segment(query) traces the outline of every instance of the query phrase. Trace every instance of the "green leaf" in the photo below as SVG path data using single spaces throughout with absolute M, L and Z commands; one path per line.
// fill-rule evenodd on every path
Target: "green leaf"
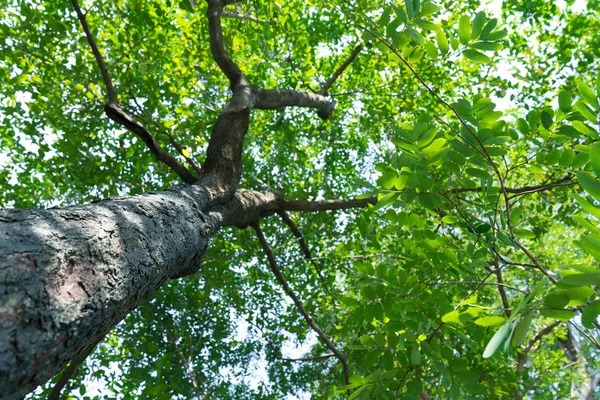
M 495 18 L 488 21 L 481 32 L 480 37 L 485 37 L 491 33 L 496 26 L 498 21 L 496 18 Z
M 592 146 L 590 150 L 590 159 L 592 168 L 597 177 L 600 177 L 600 142 L 598 142 L 593 145 Z
M 189 12 L 192 13 L 194 12 L 194 7 L 191 1 L 189 0 L 180 0 L 179 7 L 184 10 Z
M 596 217 L 600 219 L 600 208 L 598 208 L 593 205 L 584 198 L 576 194 L 573 194 L 573 197 L 582 208 L 589 213 Z
M 567 306 L 577 307 L 586 303 L 588 298 L 594 295 L 595 291 L 591 287 L 585 286 L 576 287 L 565 289 L 565 291 L 569 297 L 570 301 Z
M 360 306 L 361 302 L 353 298 L 346 296 L 338 296 L 339 301 L 343 304 L 348 307 L 352 307 L 352 308 Z
M 413 38 L 415 42 L 419 45 L 423 45 L 425 41 L 424 37 L 418 32 L 413 29 L 410 25 L 406 25 L 406 28 L 409 33 Z
M 570 111 L 572 107 L 571 98 L 569 92 L 563 90 L 559 92 L 558 100 L 559 102 L 559 109 L 566 113 Z
M 586 273 L 574 273 L 563 277 L 560 281 L 562 283 L 573 286 L 581 286 L 596 285 L 600 284 L 600 274 Z
M 509 336 L 512 330 L 513 325 L 511 321 L 507 322 L 496 332 L 487 345 L 485 350 L 483 354 L 483 358 L 488 358 L 492 356 L 502 345 Z
M 474 18 L 473 23 L 471 29 L 471 38 L 476 39 L 481 34 L 486 18 L 486 13 L 483 11 L 479 11 Z
M 548 294 L 544 297 L 543 302 L 549 307 L 555 309 L 559 309 L 564 308 L 568 304 L 570 300 L 566 292 L 562 291 L 557 291 Z
M 428 41 L 426 44 L 426 51 L 428 55 L 431 59 L 436 59 L 438 56 L 438 51 L 435 45 L 432 41 Z
M 591 106 L 596 110 L 598 110 L 599 106 L 598 102 L 598 98 L 594 92 L 587 84 L 583 83 L 579 83 L 577 86 L 579 92 L 585 101 L 585 102 Z
M 490 42 L 480 41 L 472 44 L 471 47 L 475 49 L 487 51 L 498 51 L 503 49 L 503 45 L 501 43 L 495 42 Z
M 480 63 L 488 63 L 490 62 L 490 58 L 482 53 L 479 52 L 475 50 L 469 49 L 464 49 L 462 53 L 464 56 L 473 61 Z
M 466 15 L 462 15 L 459 20 L 458 33 L 460 42 L 464 45 L 468 44 L 468 43 L 470 39 L 470 20 L 468 16 Z
M 600 183 L 597 179 L 587 172 L 582 171 L 582 172 L 577 173 L 577 179 L 582 188 L 596 200 L 600 201 Z
M 415 13 L 412 0 L 404 0 L 409 21 L 410 20 L 412 20 L 415 15 Z
M 447 54 L 449 50 L 449 46 L 448 41 L 444 33 L 441 29 L 440 29 L 436 31 L 436 39 L 438 46 L 439 49 L 442 54 Z
M 532 321 L 532 313 L 528 313 L 522 317 L 515 327 L 513 335 L 511 341 L 511 346 L 516 347 L 520 346 L 523 342 L 526 337 L 531 325 Z
M 569 321 L 574 315 L 574 311 L 570 310 L 563 310 L 547 309 L 543 309 L 539 311 L 543 316 L 554 319 L 562 321 Z
M 529 133 L 529 126 L 526 120 L 522 118 L 518 118 L 517 121 L 517 125 L 520 132 L 525 135 L 528 133 Z
M 480 36 L 482 40 L 490 41 L 494 41 L 502 39 L 507 36 L 508 33 L 506 29 L 501 29 L 503 30 L 496 31 L 486 35 L 481 34 L 483 35 Z
M 500 325 L 506 322 L 506 319 L 502 317 L 492 316 L 488 316 L 480 318 L 479 318 L 473 322 L 477 325 L 486 327 Z
M 404 7 L 398 6 L 393 6 L 394 11 L 398 19 L 399 18 L 403 23 L 407 24 L 408 20 L 406 13 L 403 8 Z
M 421 354 L 418 346 L 414 345 L 411 352 L 411 361 L 413 365 L 419 365 L 421 362 Z
M 590 108 L 584 101 L 580 100 L 579 100 L 575 102 L 574 108 L 581 113 L 583 117 L 584 117 L 590 122 L 594 124 L 597 122 L 597 113 Z
M 583 326 L 589 329 L 594 329 L 595 326 L 594 323 L 600 313 L 600 301 L 596 300 L 587 305 L 584 309 L 582 313 L 581 320 Z

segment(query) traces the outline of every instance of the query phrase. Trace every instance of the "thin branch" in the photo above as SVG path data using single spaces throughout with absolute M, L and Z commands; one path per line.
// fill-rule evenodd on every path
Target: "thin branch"
M 117 104 L 117 98 L 108 70 L 101 54 L 89 28 L 85 15 L 81 10 L 77 0 L 70 0 L 74 8 L 85 33 L 86 38 L 91 48 L 102 75 L 107 92 L 108 104 Z
M 278 213 L 282 220 L 289 228 L 292 232 L 296 238 L 301 249 L 306 259 L 312 264 L 316 271 L 318 277 L 327 295 L 331 297 L 333 302 L 333 305 L 336 306 L 333 296 L 330 291 L 323 276 L 322 275 L 321 271 L 316 262 L 313 258 L 310 250 L 300 230 L 285 211 L 279 211 Z
M 455 285 L 477 285 L 481 283 L 476 281 L 451 281 L 447 282 L 442 282 L 430 283 L 429 286 Z M 502 283 L 490 282 L 483 282 L 484 285 L 496 286 L 500 286 L 507 289 L 518 291 L 522 293 L 527 294 L 527 292 L 519 288 Z
M 330 354 L 326 354 L 318 356 L 302 358 L 295 359 L 293 358 L 278 357 L 278 359 L 282 361 L 295 362 L 301 362 L 318 361 L 337 356 L 333 353 L 328 353 Z
M 228 2 L 221 0 L 207 0 L 208 3 L 207 16 L 209 28 L 210 43 L 210 47 L 213 58 L 216 62 L 221 70 L 229 80 L 232 89 L 239 85 L 248 85 L 248 81 L 237 65 L 232 60 L 229 56 L 225 47 L 223 37 L 221 21 L 220 19 L 223 8 Z
M 498 258 L 496 258 L 493 263 L 494 268 L 493 272 L 494 272 L 497 278 L 498 285 L 497 286 L 503 305 L 506 316 L 510 318 L 511 314 L 511 310 L 506 293 L 502 276 L 501 269 L 498 262 Z
M 510 197 L 510 199 L 520 196 L 538 192 L 551 190 L 556 187 L 572 185 L 578 183 L 572 180 L 573 177 L 569 174 L 556 181 L 549 184 L 540 185 L 536 186 L 526 186 L 518 188 L 506 188 L 506 192 L 515 195 Z M 477 187 L 473 188 L 454 188 L 447 191 L 454 194 L 470 192 L 479 192 L 485 189 L 481 187 Z
M 343 199 L 331 200 L 313 201 L 280 199 L 279 202 L 279 209 L 287 211 L 297 211 L 314 212 L 321 211 L 342 210 L 356 208 L 362 208 L 366 207 L 370 204 L 373 205 L 377 203 L 377 196 L 373 196 L 368 198 L 344 200 Z
M 59 400 L 61 397 L 61 392 L 62 390 L 77 371 L 80 366 L 83 362 L 91 353 L 94 349 L 95 345 L 88 350 L 83 352 L 73 359 L 69 365 L 65 370 L 60 378 L 53 388 L 47 400 Z
M 272 250 L 265 238 L 258 222 L 253 226 L 260 243 L 267 256 L 270 267 L 276 278 L 286 293 L 292 300 L 296 306 L 296 307 L 307 323 L 331 352 L 332 352 L 342 365 L 346 384 L 349 384 L 349 378 L 350 374 L 346 358 L 335 346 L 327 336 L 316 324 L 311 318 L 303 304 L 288 284 L 278 266 Z
M 362 43 L 357 46 L 354 49 L 346 60 L 323 85 L 320 90 L 320 94 L 324 96 L 328 94 L 328 91 L 335 82 L 339 77 L 354 60 L 362 50 L 364 46 Z

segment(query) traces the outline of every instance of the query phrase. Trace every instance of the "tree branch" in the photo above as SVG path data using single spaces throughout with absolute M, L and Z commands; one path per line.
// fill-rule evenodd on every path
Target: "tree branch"
M 167 165 L 186 183 L 192 183 L 196 180 L 192 174 L 176 159 L 162 148 L 150 132 L 121 109 L 118 105 L 116 94 L 109 74 L 106 65 L 88 26 L 85 16 L 81 10 L 77 0 L 71 0 L 73 6 L 80 22 L 84 30 L 86 37 L 101 71 L 107 92 L 108 101 L 103 108 L 108 117 L 137 135 L 154 155 L 158 161 L 162 161 Z
M 294 359 L 292 358 L 278 357 L 279 360 L 291 362 L 299 362 L 318 361 L 336 356 L 335 355 L 334 353 L 328 353 L 330 354 L 326 354 L 318 356 L 302 358 Z
M 117 97 L 106 65 L 91 32 L 86 20 L 85 14 L 82 12 L 77 0 L 70 0 L 75 10 L 79 20 L 85 33 L 86 38 L 91 48 L 102 75 L 107 92 L 108 104 L 117 104 Z
M 255 106 L 258 109 L 278 109 L 286 107 L 299 107 L 316 108 L 318 116 L 323 119 L 327 119 L 335 109 L 335 103 L 329 99 L 324 95 L 304 92 L 288 89 L 274 89 L 268 90 L 259 88 L 255 88 L 257 99 Z
M 328 93 L 328 91 L 335 82 L 341 75 L 345 70 L 354 60 L 362 50 L 365 44 L 358 44 L 345 61 L 334 73 L 322 86 L 320 92 L 321 95 L 326 96 Z
M 92 346 L 89 350 L 85 351 L 72 360 L 68 367 L 67 367 L 58 381 L 53 388 L 47 400 L 60 400 L 62 390 L 73 376 L 83 362 L 91 353 L 94 350 L 95 346 Z
M 307 260 L 312 264 L 315 269 L 322 286 L 326 293 L 331 297 L 333 302 L 333 296 L 329 290 L 321 271 L 316 262 L 313 258 L 310 250 L 300 230 L 285 211 L 279 211 L 278 213 L 282 220 L 289 228 L 295 236 L 304 255 L 306 260 Z M 332 304 L 335 306 L 335 302 Z
M 303 304 L 288 284 L 278 267 L 272 249 L 266 240 L 258 222 L 252 226 L 256 233 L 260 243 L 267 256 L 270 267 L 276 278 L 286 293 L 292 300 L 300 313 L 311 328 L 318 336 L 328 349 L 332 352 L 342 365 L 344 374 L 344 379 L 346 384 L 349 384 L 349 370 L 345 356 L 340 352 L 321 329 L 317 326 L 308 313 Z
M 184 182 L 189 184 L 194 183 L 196 179 L 189 170 L 188 170 L 174 157 L 163 149 L 153 135 L 143 126 L 132 118 L 120 108 L 117 104 L 107 103 L 104 107 L 105 112 L 110 119 L 126 128 L 140 138 L 155 157 L 159 161 L 163 162 L 171 168 Z
M 519 188 L 506 188 L 506 192 L 515 195 L 510 197 L 511 199 L 515 197 L 538 192 L 544 191 L 551 190 L 556 187 L 572 185 L 578 183 L 572 180 L 573 177 L 569 174 L 567 174 L 558 180 L 549 184 L 534 186 L 526 186 Z M 454 188 L 447 191 L 454 194 L 470 192 L 479 192 L 484 189 L 480 187 L 473 188 Z
M 223 0 L 207 0 L 208 4 L 207 15 L 208 23 L 209 27 L 210 47 L 213 58 L 221 70 L 229 80 L 232 89 L 239 85 L 248 85 L 248 81 L 237 65 L 232 60 L 229 56 L 225 47 L 223 38 L 222 27 L 220 18 L 224 6 L 231 3 Z
M 342 210 L 356 208 L 363 208 L 371 204 L 373 205 L 377 203 L 377 196 L 373 196 L 368 198 L 347 200 L 341 199 L 332 200 L 312 201 L 299 200 L 279 199 L 279 209 L 287 211 L 299 211 L 314 212 L 323 211 Z
M 498 291 L 500 295 L 506 316 L 510 319 L 511 313 L 511 309 L 509 304 L 504 286 L 501 269 L 498 263 L 498 259 L 496 258 L 493 263 L 494 268 L 494 272 L 497 278 L 498 286 L 497 284 Z

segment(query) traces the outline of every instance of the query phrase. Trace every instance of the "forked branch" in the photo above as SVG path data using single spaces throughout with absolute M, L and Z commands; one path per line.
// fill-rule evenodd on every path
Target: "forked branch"
M 85 16 L 80 7 L 77 0 L 71 0 L 73 6 L 85 33 L 86 38 L 90 46 L 102 75 L 106 88 L 108 101 L 104 108 L 107 116 L 139 137 L 158 160 L 163 162 L 167 165 L 186 183 L 192 183 L 196 180 L 192 174 L 175 158 L 163 149 L 151 133 L 138 122 L 132 118 L 119 107 L 116 95 L 107 67 L 96 43 L 93 37 Z
M 271 269 L 276 278 L 286 293 L 292 300 L 298 310 L 312 330 L 317 334 L 319 338 L 331 352 L 332 352 L 342 365 L 343 369 L 344 377 L 346 384 L 349 384 L 349 370 L 346 358 L 335 346 L 328 337 L 316 324 L 310 316 L 303 304 L 295 293 L 290 287 L 283 275 L 278 266 L 272 250 L 270 246 L 265 238 L 259 223 L 253 224 L 253 226 L 262 247 L 267 256 L 268 261 Z

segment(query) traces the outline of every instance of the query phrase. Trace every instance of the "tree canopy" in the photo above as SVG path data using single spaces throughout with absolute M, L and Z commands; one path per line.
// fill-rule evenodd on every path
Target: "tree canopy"
M 75 399 L 386 398 L 594 398 L 599 382 L 600 251 L 600 1 L 396 1 L 131 0 L 66 2 L 8 0 L 0 10 L 0 206 L 8 208 L 59 207 L 152 192 L 197 180 L 207 164 L 228 162 L 210 155 L 209 144 L 218 141 L 219 116 L 242 79 L 259 98 L 250 117 L 241 158 L 241 188 L 307 202 L 261 219 L 259 225 L 222 228 L 213 238 L 195 275 L 169 281 L 117 325 L 81 364 L 74 361 L 61 375 L 70 378 L 61 394 Z M 46 398 L 61 379 L 60 374 L 28 398 Z

